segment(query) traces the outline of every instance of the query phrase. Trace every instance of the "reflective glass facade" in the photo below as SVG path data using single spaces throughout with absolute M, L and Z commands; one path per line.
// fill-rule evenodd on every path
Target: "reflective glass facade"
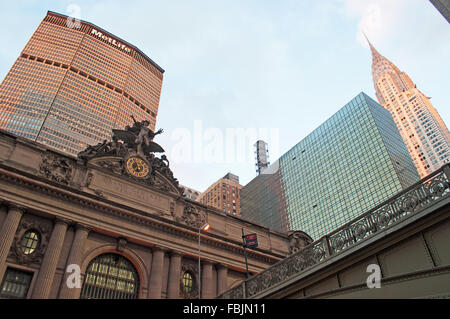
M 412 160 L 389 112 L 365 94 L 361 93 L 281 157 L 277 163 L 278 167 L 275 173 L 259 175 L 241 190 L 241 213 L 243 217 L 281 231 L 294 230 L 302 230 L 309 234 L 313 239 L 317 239 L 361 214 L 420 179 Z
M 445 18 L 450 24 L 450 1 L 448 0 L 430 0 L 430 1 L 436 8 Z
M 67 17 L 49 11 L 0 85 L 0 129 L 37 141 L 73 155 L 91 145 L 110 138 L 111 128 L 122 128 L 133 123 L 130 115 L 134 116 L 137 121 L 146 120 L 150 121 L 150 129 L 155 130 L 156 121 L 164 71 L 137 48 L 92 24 L 82 21 L 78 25 L 68 22 Z

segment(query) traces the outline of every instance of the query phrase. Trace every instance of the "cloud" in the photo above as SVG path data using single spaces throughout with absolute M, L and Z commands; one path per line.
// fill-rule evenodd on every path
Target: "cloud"
M 364 30 L 374 45 L 416 79 L 426 82 L 429 87 L 423 89 L 437 101 L 440 92 L 446 92 L 447 76 L 445 67 L 450 47 L 448 23 L 427 0 L 340 0 L 232 1 L 135 0 L 126 2 L 101 0 L 31 1 L 19 0 L 0 4 L 0 35 L 7 45 L 0 47 L 0 72 L 6 73 L 48 10 L 69 14 L 70 4 L 75 3 L 81 8 L 81 19 L 91 22 L 136 46 L 166 70 L 158 114 L 157 127 L 163 127 L 167 133 L 157 138 L 169 153 L 173 144 L 170 132 L 178 128 L 192 128 L 195 120 L 203 119 L 205 127 L 279 128 L 280 132 L 280 153 L 284 153 L 335 112 L 360 90 L 371 92 L 373 87 L 370 75 L 370 50 L 362 51 L 360 45 L 368 48 L 361 31 Z M 244 184 L 256 175 L 253 164 L 178 164 L 172 161 L 174 173 L 182 184 L 202 190 L 230 170 L 239 176 Z M 448 97 L 442 93 L 442 105 L 447 105 Z M 277 159 L 269 145 L 271 160 Z M 424 72 L 434 68 L 438 72 Z
M 413 0 L 340 0 L 343 4 L 345 13 L 351 17 L 355 17 L 359 19 L 359 21 L 356 36 L 356 40 L 361 44 L 366 47 L 368 46 L 363 33 L 364 31 L 370 40 L 374 42 L 380 43 L 391 35 L 393 30 L 400 24 L 403 19 L 407 6 L 410 5 Z

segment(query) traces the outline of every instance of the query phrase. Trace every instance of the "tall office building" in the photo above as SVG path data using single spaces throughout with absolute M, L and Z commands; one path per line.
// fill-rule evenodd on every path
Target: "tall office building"
M 10 132 L 50 146 L 73 155 L 86 148 L 87 144 L 91 145 L 110 138 L 111 128 L 122 128 L 133 123 L 132 114 L 137 121 L 146 120 L 150 122 L 149 127 L 154 130 L 157 116 L 164 70 L 134 46 L 88 22 L 79 22 L 58 13 L 48 12 L 6 76 L 0 86 L 0 128 Z
M 294 230 L 303 230 L 315 240 L 363 213 L 389 197 L 416 182 L 420 178 L 389 112 L 365 94 L 361 93 L 352 100 L 275 162 L 263 173 L 242 188 L 241 193 L 241 216 L 248 219 L 281 231 Z M 273 167 L 277 168 L 275 172 L 269 172 Z
M 444 16 L 446 20 L 450 23 L 450 0 L 430 0 L 430 1 L 440 13 Z
M 450 162 L 450 134 L 445 124 L 437 111 L 430 102 L 430 98 L 424 95 L 416 86 L 407 74 L 401 71 L 390 61 L 381 55 L 368 40 L 372 54 L 372 75 L 378 101 L 383 106 L 391 113 L 397 127 L 421 177 L 425 176 L 441 167 L 446 163 Z
M 197 198 L 197 201 L 205 205 L 209 206 L 214 207 L 220 210 L 224 213 L 236 216 L 240 216 L 240 192 L 243 186 L 239 184 L 239 176 L 229 173 L 227 173 L 224 177 L 220 179 L 210 186 L 208 188 L 205 192 L 201 193 Z

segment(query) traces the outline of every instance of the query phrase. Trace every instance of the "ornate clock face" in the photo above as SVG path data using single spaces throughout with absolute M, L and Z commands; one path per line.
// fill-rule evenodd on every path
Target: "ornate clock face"
M 134 156 L 127 159 L 126 164 L 127 171 L 132 175 L 139 178 L 146 178 L 149 173 L 150 169 L 147 163 L 142 159 Z

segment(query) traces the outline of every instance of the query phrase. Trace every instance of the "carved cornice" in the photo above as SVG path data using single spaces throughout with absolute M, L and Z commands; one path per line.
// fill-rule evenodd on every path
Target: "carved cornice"
M 184 225 L 180 223 L 146 213 L 102 198 L 61 185 L 51 185 L 51 182 L 45 181 L 40 181 L 33 175 L 23 172 L 13 173 L 14 169 L 8 167 L 8 171 L 0 171 L 0 178 L 14 184 L 22 186 L 42 194 L 59 198 L 65 201 L 103 213 L 120 218 L 132 223 L 148 227 L 161 232 L 197 242 L 198 238 L 198 229 Z M 243 249 L 240 242 L 231 239 L 221 238 L 217 235 L 208 234 L 202 241 L 202 245 L 206 245 L 227 251 L 240 256 L 243 255 Z M 266 263 L 273 264 L 284 257 L 273 253 L 273 257 L 251 250 L 247 250 L 247 256 Z M 0 164 L 0 169 L 5 165 Z

